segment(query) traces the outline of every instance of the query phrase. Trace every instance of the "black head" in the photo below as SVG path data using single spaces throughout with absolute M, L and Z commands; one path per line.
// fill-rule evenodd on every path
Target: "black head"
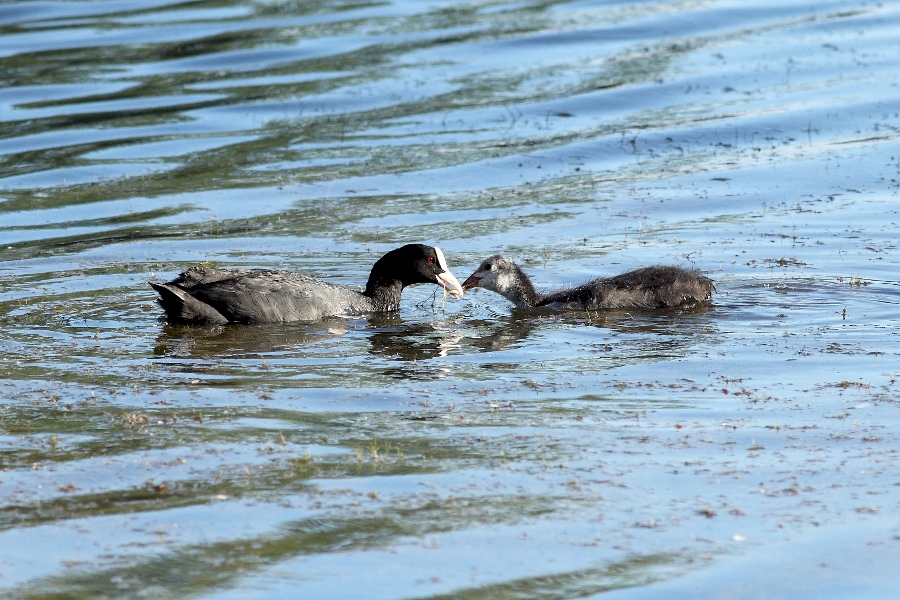
M 462 287 L 454 275 L 450 271 L 443 254 L 439 248 L 420 244 L 408 244 L 387 253 L 374 264 L 370 281 L 370 286 L 374 277 L 381 281 L 400 281 L 403 287 L 410 285 L 422 283 L 432 283 L 440 286 L 456 297 L 460 297 L 464 294 Z

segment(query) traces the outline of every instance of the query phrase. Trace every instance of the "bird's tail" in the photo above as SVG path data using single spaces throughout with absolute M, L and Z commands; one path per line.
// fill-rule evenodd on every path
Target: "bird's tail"
M 164 309 L 169 320 L 177 322 L 186 323 L 225 324 L 229 322 L 227 318 L 210 305 L 194 297 L 186 291 L 176 286 L 149 282 L 150 286 L 158 292 L 160 296 L 157 300 Z

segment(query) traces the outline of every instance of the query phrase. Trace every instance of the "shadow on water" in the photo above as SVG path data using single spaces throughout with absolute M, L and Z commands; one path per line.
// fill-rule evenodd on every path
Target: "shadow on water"
M 314 345 L 335 337 L 336 333 L 331 333 L 319 323 L 312 326 L 290 324 L 209 326 L 170 324 L 166 323 L 155 340 L 154 353 L 155 357 L 191 358 L 263 358 L 266 354 L 278 353 Z
M 627 364 L 649 364 L 687 356 L 701 347 L 715 345 L 719 337 L 718 314 L 715 307 L 684 310 L 631 312 L 577 313 L 513 310 L 507 314 L 486 319 L 482 309 L 429 320 L 410 319 L 396 314 L 349 320 L 336 319 L 312 324 L 201 326 L 165 325 L 157 336 L 153 350 L 156 380 L 165 386 L 202 385 L 217 387 L 236 385 L 270 389 L 305 388 L 387 388 L 398 384 L 447 380 L 482 385 L 499 385 L 499 381 L 528 381 L 530 385 L 552 385 L 563 374 L 574 376 L 603 372 Z
M 155 340 L 154 355 L 159 358 L 177 358 L 262 359 L 288 354 L 312 354 L 322 347 L 335 348 L 356 346 L 360 338 L 367 342 L 369 356 L 399 363 L 414 363 L 456 355 L 502 351 L 525 346 L 536 332 L 552 337 L 559 329 L 592 330 L 612 334 L 651 335 L 643 339 L 645 348 L 670 349 L 715 333 L 715 307 L 699 307 L 686 310 L 648 311 L 614 311 L 583 313 L 568 313 L 549 310 L 527 310 L 513 309 L 509 315 L 493 317 L 426 321 L 406 320 L 398 314 L 376 315 L 353 321 L 337 319 L 309 324 L 203 326 L 166 324 Z M 416 379 L 424 376 L 406 368 L 388 372 L 395 377 Z

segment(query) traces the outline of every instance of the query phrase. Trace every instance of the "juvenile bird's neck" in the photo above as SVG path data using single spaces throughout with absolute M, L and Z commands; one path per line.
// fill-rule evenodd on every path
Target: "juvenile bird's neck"
M 520 308 L 530 308 L 538 305 L 542 298 L 542 294 L 538 293 L 535 289 L 528 276 L 517 266 L 515 266 L 515 275 L 504 287 L 504 296 Z

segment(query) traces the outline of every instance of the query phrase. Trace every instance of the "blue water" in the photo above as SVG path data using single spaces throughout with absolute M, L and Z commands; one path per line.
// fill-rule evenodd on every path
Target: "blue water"
M 17 2 L 0 5 L 0 523 L 0 589 L 9 598 L 277 598 L 562 597 L 895 598 L 900 560 L 898 397 L 897 193 L 900 188 L 900 9 L 892 2 L 708 2 Z M 407 289 L 399 315 L 281 326 L 185 327 L 165 324 L 147 281 L 167 280 L 196 263 L 300 270 L 353 288 L 364 285 L 373 261 L 408 241 L 439 245 L 461 281 L 487 256 L 501 252 L 521 263 L 539 288 L 550 289 L 661 262 L 699 268 L 716 281 L 715 303 L 708 309 L 654 313 L 531 314 L 514 311 L 502 297 L 477 289 L 456 302 L 425 286 Z

